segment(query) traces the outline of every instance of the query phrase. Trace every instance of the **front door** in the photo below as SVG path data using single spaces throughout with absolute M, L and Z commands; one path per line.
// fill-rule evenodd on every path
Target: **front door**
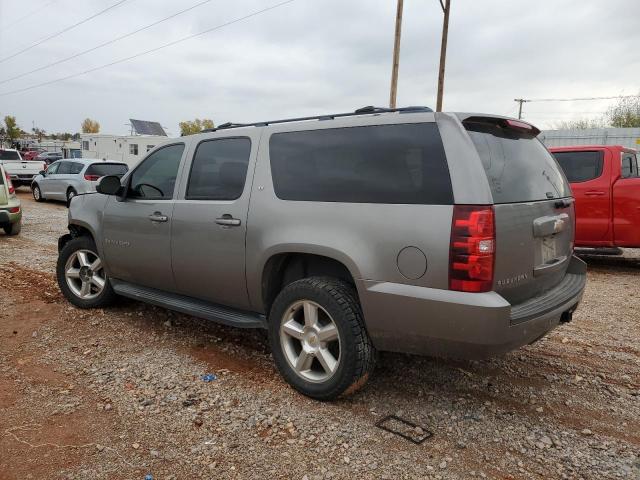
M 576 246 L 599 246 L 608 245 L 613 239 L 613 232 L 611 228 L 611 190 L 610 186 L 611 170 L 611 164 L 610 153 L 606 150 L 588 150 L 583 151 L 567 151 L 553 152 L 562 167 L 570 183 L 575 201 L 576 225 L 575 242 Z
M 196 146 L 188 176 L 181 186 L 182 192 L 173 212 L 172 255 L 172 264 L 178 290 L 185 295 L 238 308 L 249 308 L 245 271 L 245 237 L 253 164 L 257 149 L 258 135 L 244 137 L 211 139 L 203 140 Z
M 167 291 L 175 291 L 175 284 L 171 268 L 170 248 L 175 185 L 185 146 L 182 142 L 161 148 L 143 160 L 126 180 L 127 190 L 126 198 L 121 201 L 116 197 L 110 195 L 103 216 L 103 248 L 109 275 L 114 278 L 145 286 Z
M 40 189 L 43 198 L 49 199 L 56 198 L 54 193 L 57 183 L 59 183 L 58 178 L 58 170 L 60 166 L 63 162 L 55 162 L 48 167 L 45 174 L 38 182 Z
M 636 155 L 635 153 L 627 152 L 622 152 L 621 178 L 616 181 L 613 188 L 614 206 L 614 228 L 615 242 L 617 246 L 626 247 L 640 247 L 640 177 Z

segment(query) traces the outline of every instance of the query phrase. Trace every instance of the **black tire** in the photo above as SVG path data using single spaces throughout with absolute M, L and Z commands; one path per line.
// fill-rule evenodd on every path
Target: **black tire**
M 32 188 L 32 194 L 36 202 L 42 202 L 45 200 L 42 196 L 41 190 L 39 186 L 40 185 L 35 184 Z
M 94 241 L 89 236 L 82 236 L 74 238 L 67 243 L 59 253 L 56 270 L 57 281 L 60 289 L 67 300 L 77 307 L 87 309 L 104 307 L 110 305 L 115 300 L 116 295 L 111 286 L 109 279 L 105 276 L 106 280 L 105 285 L 101 293 L 93 299 L 85 299 L 81 298 L 73 292 L 67 283 L 65 276 L 65 269 L 67 262 L 72 255 L 79 250 L 88 250 L 94 253 L 97 258 L 98 254 Z
M 311 277 L 288 284 L 278 295 L 271 308 L 268 329 L 270 345 L 276 366 L 283 377 L 291 386 L 301 393 L 312 398 L 325 401 L 334 399 L 343 394 L 349 395 L 363 386 L 375 368 L 376 351 L 366 331 L 360 305 L 354 287 L 339 279 L 328 277 Z M 282 320 L 289 307 L 302 300 L 314 302 L 328 313 L 336 326 L 340 340 L 340 356 L 337 369 L 327 380 L 320 382 L 307 381 L 294 370 L 285 356 L 280 338 L 280 329 Z
M 72 199 L 74 197 L 77 195 L 77 191 L 73 188 L 69 188 L 67 191 L 66 196 L 66 201 L 67 207 L 69 207 Z
M 6 235 L 13 236 L 17 235 L 20 233 L 21 229 L 21 222 L 17 222 L 10 225 L 3 227 L 4 231 L 5 231 Z

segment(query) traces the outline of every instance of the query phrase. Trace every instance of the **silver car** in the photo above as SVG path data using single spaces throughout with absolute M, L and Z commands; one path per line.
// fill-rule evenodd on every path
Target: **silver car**
M 69 208 L 69 233 L 59 239 L 58 283 L 67 300 L 82 308 L 102 307 L 124 296 L 237 327 L 267 329 L 274 360 L 283 377 L 300 392 L 323 401 L 358 390 L 372 373 L 378 351 L 407 352 L 435 356 L 480 358 L 500 354 L 534 342 L 562 323 L 570 321 L 583 295 L 587 266 L 573 255 L 575 212 L 571 189 L 558 163 L 538 139 L 539 130 L 528 123 L 495 115 L 433 112 L 425 108 L 391 109 L 364 108 L 355 112 L 241 125 L 228 123 L 203 133 L 175 139 L 157 147 L 123 178 L 103 177 L 95 194 L 76 197 Z
M 53 200 L 60 200 L 69 203 L 75 195 L 95 192 L 98 181 L 101 177 L 112 175 L 123 176 L 128 170 L 127 163 L 95 159 L 75 158 L 59 160 L 51 164 L 46 171 L 42 171 L 39 175 L 35 177 L 31 185 L 33 196 L 36 201 Z

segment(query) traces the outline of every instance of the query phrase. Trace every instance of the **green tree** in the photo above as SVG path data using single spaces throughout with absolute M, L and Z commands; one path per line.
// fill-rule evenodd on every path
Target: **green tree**
M 8 115 L 4 117 L 6 135 L 11 143 L 15 142 L 19 138 L 21 130 L 17 124 L 15 116 L 10 116 Z
M 623 128 L 629 128 L 640 127 L 640 95 L 637 95 L 618 99 L 617 103 L 609 108 L 606 114 L 608 122 L 612 127 Z
M 82 133 L 99 133 L 100 128 L 100 124 L 96 121 L 89 118 L 86 118 L 82 123 L 81 125 Z
M 604 128 L 606 125 L 605 119 L 602 117 L 598 118 L 587 118 L 571 120 L 560 121 L 553 124 L 553 129 L 583 129 L 600 128 Z
M 190 135 L 200 133 L 202 130 L 214 128 L 214 122 L 210 119 L 197 119 L 190 121 L 184 121 L 179 123 L 180 130 L 182 136 Z

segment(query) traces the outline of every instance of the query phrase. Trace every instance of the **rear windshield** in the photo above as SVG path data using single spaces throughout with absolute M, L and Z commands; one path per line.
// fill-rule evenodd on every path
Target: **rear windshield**
M 603 151 L 568 151 L 566 152 L 556 152 L 553 154 L 562 168 L 569 182 L 576 183 L 588 181 L 600 177 L 603 170 Z
M 439 132 L 435 123 L 413 124 L 381 125 L 280 133 L 272 135 L 270 142 L 270 158 L 275 192 L 279 199 L 286 200 L 332 202 L 404 204 L 453 204 L 451 184 L 446 158 Z
M 571 190 L 559 165 L 543 144 L 533 135 L 505 126 L 502 121 L 495 119 L 463 122 L 481 158 L 489 183 L 495 203 L 509 203 L 546 200 L 571 196 Z
M 17 151 L 1 150 L 0 151 L 0 160 L 18 160 L 20 159 L 19 155 Z
M 90 165 L 86 172 L 87 175 L 96 175 L 101 177 L 111 175 L 117 175 L 121 176 L 128 172 L 128 166 L 122 164 L 106 163 L 101 163 L 99 164 L 94 164 Z

